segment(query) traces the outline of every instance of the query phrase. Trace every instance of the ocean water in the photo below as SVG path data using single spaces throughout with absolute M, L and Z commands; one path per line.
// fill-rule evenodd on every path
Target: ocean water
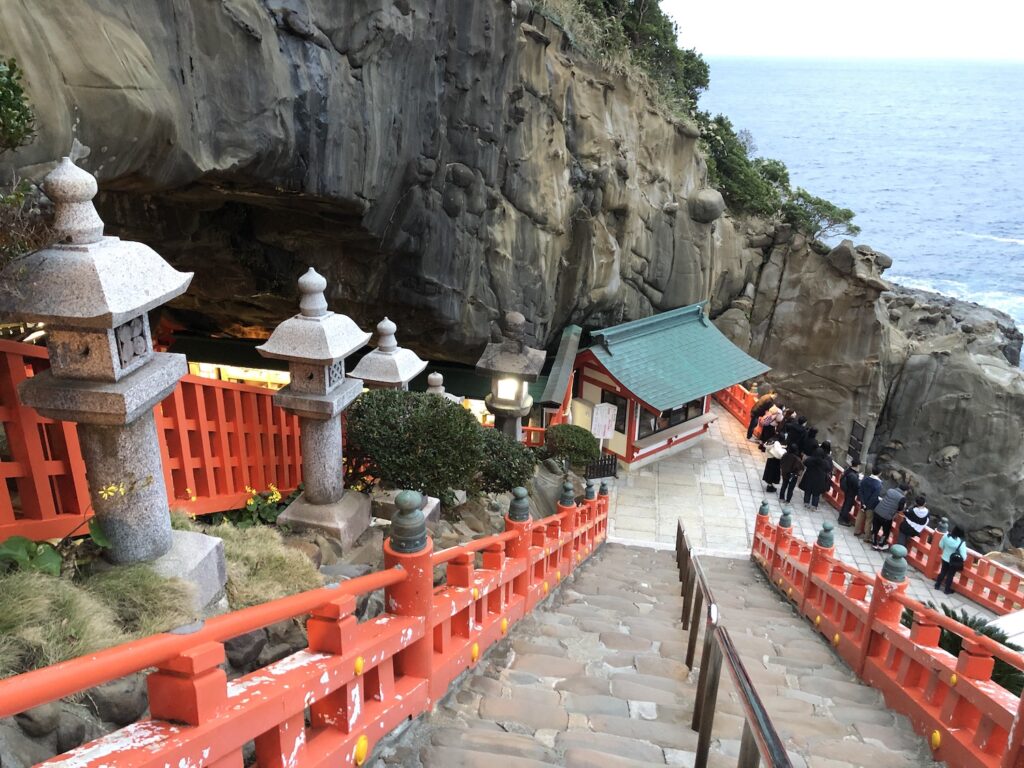
M 760 156 L 778 158 L 787 164 L 793 184 L 855 211 L 862 232 L 854 242 L 866 243 L 895 259 L 885 277 L 911 287 L 932 290 L 1004 310 L 1024 328 L 1024 62 L 884 61 L 711 58 L 711 88 L 701 98 L 702 108 L 729 116 L 736 128 L 750 130 Z

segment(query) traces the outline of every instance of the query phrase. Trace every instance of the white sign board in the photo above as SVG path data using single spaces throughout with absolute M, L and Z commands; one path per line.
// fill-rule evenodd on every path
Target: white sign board
M 614 432 L 617 410 L 616 405 L 608 403 L 601 403 L 594 406 L 593 411 L 591 427 L 591 431 L 594 436 L 600 440 L 611 439 Z

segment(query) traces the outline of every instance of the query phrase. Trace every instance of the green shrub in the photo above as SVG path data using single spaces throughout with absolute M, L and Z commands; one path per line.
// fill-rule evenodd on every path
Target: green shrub
M 1008 636 L 1002 630 L 988 625 L 986 619 L 970 614 L 964 609 L 956 609 L 944 604 L 938 607 L 929 601 L 926 606 L 934 610 L 941 610 L 946 616 L 955 620 L 966 627 L 1005 646 L 1012 651 L 1022 652 L 1024 649 L 1008 642 Z M 1016 696 L 1020 696 L 1024 687 L 1024 672 L 996 658 L 991 680 Z M 940 632 L 939 647 L 954 657 L 958 656 L 962 648 L 963 640 L 961 636 L 943 628 Z M 901 617 L 901 623 L 908 628 L 913 626 L 913 614 L 909 609 L 905 609 Z
M 548 457 L 560 459 L 567 459 L 572 466 L 581 467 L 600 457 L 600 449 L 598 440 L 585 428 L 569 424 L 560 424 L 547 429 L 545 433 L 545 452 Z
M 416 393 L 397 390 L 376 390 L 365 393 L 354 402 L 348 413 L 348 450 L 347 474 L 352 487 L 368 487 L 375 479 L 387 482 L 397 488 L 415 490 L 439 498 L 447 507 L 454 503 L 454 490 L 472 490 L 483 457 L 481 428 L 471 413 L 449 400 L 427 393 Z
M 525 486 L 533 476 L 537 461 L 535 452 L 497 429 L 482 428 L 483 448 L 483 455 L 478 486 L 481 491 L 488 493 L 506 493 L 518 486 Z

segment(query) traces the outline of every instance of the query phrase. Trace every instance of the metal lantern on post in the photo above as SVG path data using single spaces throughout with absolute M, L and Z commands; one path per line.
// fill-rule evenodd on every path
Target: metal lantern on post
M 521 419 L 529 413 L 533 405 L 533 400 L 528 391 L 528 384 L 538 379 L 545 360 L 545 351 L 526 346 L 524 339 L 525 331 L 525 317 L 516 311 L 505 314 L 502 341 L 488 344 L 477 363 L 476 372 L 491 378 L 491 392 L 485 399 L 486 408 L 495 416 L 495 427 L 517 440 L 521 439 Z

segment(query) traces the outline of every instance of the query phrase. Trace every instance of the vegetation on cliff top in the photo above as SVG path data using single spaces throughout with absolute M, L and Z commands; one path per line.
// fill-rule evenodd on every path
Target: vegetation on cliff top
M 777 219 L 814 238 L 860 233 L 859 227 L 853 224 L 854 212 L 813 195 L 801 188 L 792 189 L 787 168 L 781 161 L 753 156 L 756 150 L 746 131 L 737 131 L 727 117 L 700 110 L 697 102 L 710 83 L 709 65 L 696 50 L 678 47 L 678 25 L 661 9 L 658 0 L 539 0 L 536 8 L 562 25 L 576 47 L 600 59 L 609 69 L 633 76 L 648 84 L 654 96 L 669 112 L 695 121 L 700 129 L 710 183 L 720 190 L 728 206 L 736 212 Z

